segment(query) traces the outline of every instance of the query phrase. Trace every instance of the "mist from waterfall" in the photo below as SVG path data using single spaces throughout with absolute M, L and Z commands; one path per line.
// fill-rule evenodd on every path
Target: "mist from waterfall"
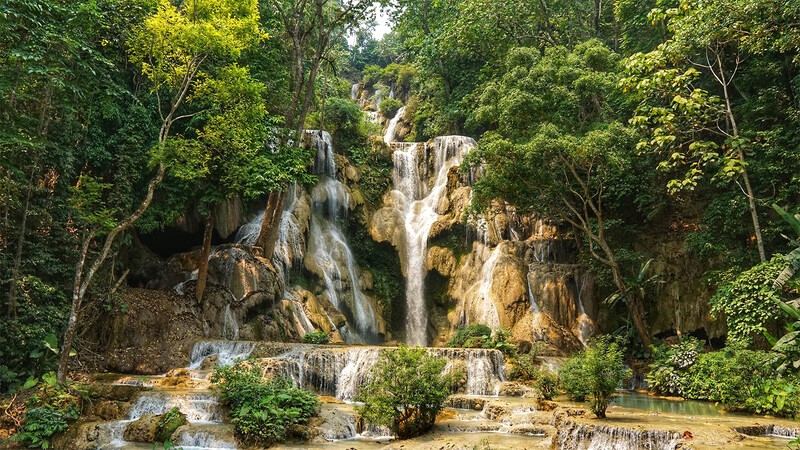
M 439 216 L 438 206 L 441 198 L 446 194 L 448 173 L 450 169 L 460 164 L 465 154 L 477 144 L 473 139 L 461 136 L 445 136 L 436 138 L 431 146 L 421 143 L 397 146 L 393 154 L 393 194 L 404 218 L 405 232 L 406 297 L 405 340 L 410 345 L 427 345 L 428 314 L 425 299 L 425 289 L 427 245 L 429 232 Z M 432 180 L 428 178 L 428 159 L 430 151 L 433 161 Z

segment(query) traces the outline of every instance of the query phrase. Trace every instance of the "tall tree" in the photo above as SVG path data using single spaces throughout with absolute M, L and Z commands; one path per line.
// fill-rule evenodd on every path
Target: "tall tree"
M 373 1 L 369 0 L 269 0 L 269 13 L 279 18 L 281 26 L 278 34 L 284 42 L 291 56 L 290 101 L 284 112 L 285 126 L 291 133 L 283 145 L 300 142 L 308 114 L 314 104 L 315 88 L 322 63 L 330 58 L 330 52 L 338 43 L 338 39 L 369 15 L 373 6 Z M 271 191 L 265 209 L 264 219 L 255 246 L 261 250 L 267 259 L 272 259 L 284 200 L 284 187 Z
M 503 76 L 482 86 L 474 120 L 489 130 L 481 138 L 478 149 L 467 157 L 468 164 L 486 164 L 485 175 L 474 186 L 474 202 L 480 209 L 497 198 L 512 203 L 521 211 L 531 212 L 568 223 L 585 239 L 585 247 L 593 258 L 610 270 L 613 282 L 624 299 L 636 330 L 644 346 L 649 346 L 651 342 L 642 299 L 638 291 L 629 286 L 611 234 L 611 224 L 621 219 L 614 216 L 615 194 L 614 183 L 628 171 L 634 156 L 635 134 L 618 121 L 622 115 L 613 97 L 619 72 L 618 56 L 597 40 L 589 40 L 570 51 L 562 47 L 549 48 L 542 57 L 535 48 L 518 48 L 509 52 Z
M 61 382 L 67 377 L 68 364 L 83 301 L 94 278 L 111 253 L 117 238 L 138 220 L 151 204 L 156 188 L 163 180 L 170 161 L 180 159 L 182 154 L 196 150 L 198 146 L 185 136 L 173 136 L 174 127 L 180 122 L 201 114 L 202 110 L 191 110 L 197 99 L 196 89 L 200 81 L 212 76 L 203 70 L 208 63 L 236 59 L 244 49 L 264 36 L 259 28 L 259 16 L 256 0 L 199 0 L 176 7 L 167 0 L 161 0 L 156 13 L 147 18 L 134 34 L 130 43 L 131 61 L 141 67 L 143 73 L 152 84 L 152 91 L 158 100 L 157 106 L 160 123 L 156 146 L 152 150 L 152 161 L 155 166 L 155 173 L 148 183 L 143 197 L 132 210 L 109 209 L 102 198 L 106 184 L 98 182 L 89 173 L 81 178 L 75 188 L 76 225 L 78 225 L 81 243 L 75 268 L 71 308 L 58 365 L 58 378 Z

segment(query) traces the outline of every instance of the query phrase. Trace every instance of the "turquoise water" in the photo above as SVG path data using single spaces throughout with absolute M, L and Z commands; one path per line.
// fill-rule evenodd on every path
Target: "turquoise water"
M 718 406 L 711 402 L 692 400 L 683 400 L 655 397 L 647 394 L 643 394 L 632 392 L 619 392 L 611 406 L 618 406 L 623 408 L 636 409 L 664 413 L 669 413 L 693 416 L 718 416 L 723 414 L 721 406 Z

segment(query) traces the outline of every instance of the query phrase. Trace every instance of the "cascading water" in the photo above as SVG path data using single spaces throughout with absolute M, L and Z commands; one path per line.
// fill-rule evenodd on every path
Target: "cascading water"
M 291 379 L 296 386 L 313 390 L 321 394 L 332 395 L 341 400 L 352 400 L 367 379 L 371 370 L 380 358 L 381 353 L 388 349 L 381 347 L 315 347 L 295 344 L 287 352 L 271 358 L 265 358 L 264 369 L 267 376 L 283 376 Z M 465 378 L 464 393 L 471 395 L 497 395 L 500 384 L 505 381 L 504 370 L 504 359 L 501 351 L 482 349 L 432 348 L 427 350 L 433 356 L 445 358 L 448 362 L 444 372 L 459 371 Z
M 340 226 L 340 221 L 349 211 L 350 197 L 345 186 L 337 180 L 332 140 L 328 132 L 307 131 L 317 149 L 313 170 L 320 180 L 312 191 L 312 211 L 308 247 L 305 259 L 306 267 L 321 277 L 325 287 L 325 294 L 336 309 L 345 314 L 348 320 L 347 328 L 341 331 L 344 339 L 348 342 L 378 342 L 377 315 L 373 306 L 362 292 L 354 257 Z
M 253 343 L 246 341 L 231 341 L 219 340 L 217 341 L 199 341 L 193 347 L 190 357 L 190 362 L 189 369 L 197 370 L 201 367 L 205 358 L 214 355 L 217 357 L 217 365 L 226 366 L 230 365 L 239 360 L 245 359 L 250 355 L 254 348 Z
M 578 309 L 578 314 L 577 321 L 574 332 L 583 345 L 587 346 L 589 339 L 596 334 L 596 329 L 594 323 L 588 315 L 584 307 L 583 298 L 587 284 L 588 271 L 586 271 L 576 280 L 578 293 L 576 298 Z
M 481 276 L 479 283 L 477 309 L 477 315 L 475 323 L 480 323 L 488 326 L 492 329 L 499 329 L 501 325 L 498 311 L 491 294 L 495 268 L 503 252 L 502 245 L 498 245 L 492 252 L 489 258 L 484 264 L 481 270 Z
M 397 125 L 402 117 L 405 111 L 405 106 L 398 109 L 395 115 L 390 121 L 384 136 L 384 142 L 388 144 L 396 141 L 396 131 Z
M 407 280 L 406 342 L 413 345 L 426 345 L 428 321 L 425 294 L 426 261 L 428 236 L 431 228 L 439 216 L 438 207 L 440 199 L 446 194 L 448 173 L 450 169 L 460 164 L 465 154 L 477 144 L 473 139 L 461 136 L 445 136 L 436 138 L 430 148 L 424 144 L 398 145 L 393 154 L 394 169 L 393 174 L 393 194 L 398 200 L 405 224 L 406 248 L 405 260 Z M 428 152 L 433 152 L 433 181 L 427 179 Z M 425 170 L 421 175 L 420 166 Z
M 359 83 L 354 83 L 351 87 L 350 93 L 351 99 L 353 101 L 357 100 L 358 93 L 359 89 Z
M 569 422 L 565 422 L 558 426 L 559 431 L 556 437 L 556 448 L 563 450 L 626 450 L 637 449 L 660 450 L 672 450 L 676 448 L 680 438 L 679 434 L 673 432 L 657 430 L 647 430 L 599 425 L 587 425 Z

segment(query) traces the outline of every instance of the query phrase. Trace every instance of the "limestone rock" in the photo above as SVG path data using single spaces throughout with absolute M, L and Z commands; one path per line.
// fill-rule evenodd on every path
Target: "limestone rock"
M 239 197 L 231 197 L 215 205 L 214 212 L 214 227 L 222 239 L 226 239 L 240 227 L 245 222 L 244 217 L 244 212 L 242 202 Z
M 457 266 L 457 262 L 452 250 L 446 247 L 435 246 L 431 246 L 428 250 L 426 265 L 429 270 L 434 270 L 445 276 L 451 276 L 456 272 Z
M 158 423 L 161 417 L 154 414 L 144 414 L 143 416 L 127 425 L 124 432 L 124 439 L 127 441 L 151 443 L 155 442 Z

